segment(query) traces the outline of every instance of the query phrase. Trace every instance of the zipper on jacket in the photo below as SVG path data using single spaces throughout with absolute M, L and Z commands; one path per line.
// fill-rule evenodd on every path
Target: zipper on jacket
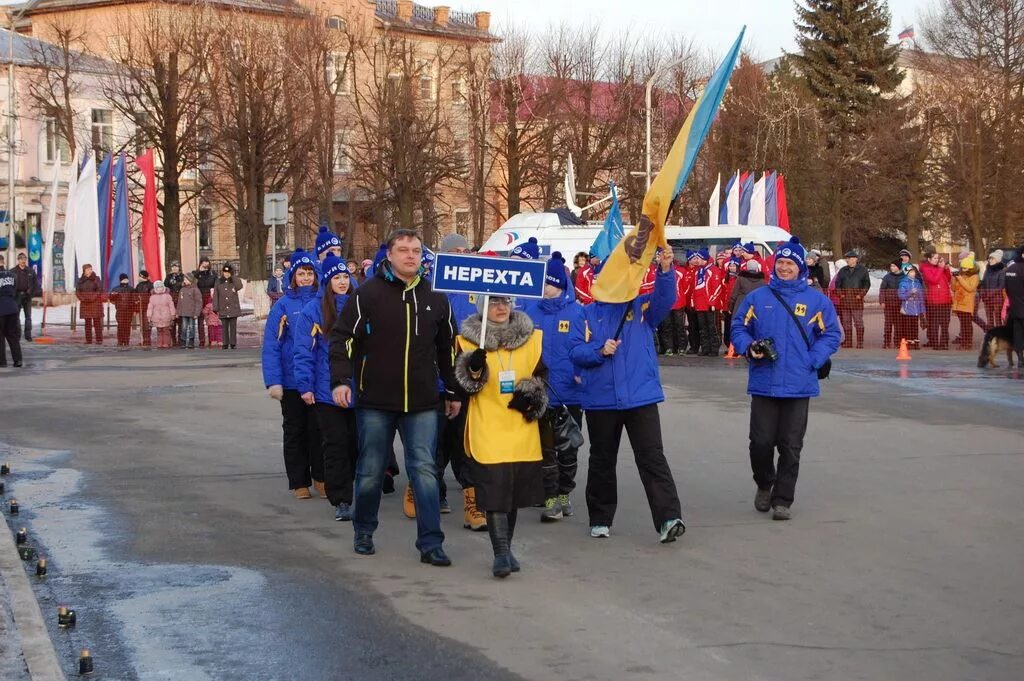
M 404 368 L 404 411 L 409 412 L 409 352 L 411 336 L 410 334 L 411 328 L 411 307 L 406 302 L 406 318 L 407 316 Z

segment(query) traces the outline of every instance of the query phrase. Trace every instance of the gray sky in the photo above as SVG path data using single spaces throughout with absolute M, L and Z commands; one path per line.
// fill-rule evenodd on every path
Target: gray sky
M 796 14 L 791 0 L 453 0 L 447 3 L 419 0 L 425 4 L 450 4 L 453 9 L 492 12 L 492 26 L 498 32 L 509 23 L 524 24 L 539 31 L 545 29 L 550 23 L 591 21 L 600 23 L 606 31 L 618 26 L 630 27 L 632 36 L 648 34 L 660 35 L 682 34 L 694 38 L 697 45 L 722 53 L 731 45 L 744 23 L 748 25 L 746 48 L 762 59 L 768 59 L 795 48 L 793 22 Z M 888 0 L 892 17 L 892 40 L 906 24 L 919 24 L 918 15 L 922 9 L 932 6 L 934 0 Z

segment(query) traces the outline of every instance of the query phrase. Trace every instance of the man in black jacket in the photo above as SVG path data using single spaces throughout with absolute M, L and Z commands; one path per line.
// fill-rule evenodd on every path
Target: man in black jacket
M 1017 247 L 1017 254 L 1012 263 L 1005 269 L 1004 282 L 1005 292 L 1009 303 L 1006 324 L 1011 327 L 1013 335 L 1013 348 L 1017 355 L 1018 367 L 1024 366 L 1024 242 Z
M 835 286 L 840 302 L 838 311 L 844 335 L 842 347 L 849 348 L 853 346 L 853 332 L 855 328 L 857 335 L 856 348 L 864 348 L 864 324 L 863 320 L 864 304 L 864 299 L 870 287 L 870 278 L 867 268 L 859 263 L 859 255 L 857 251 L 850 251 L 845 254 L 847 265 L 837 272 Z
M 139 307 L 140 319 L 140 329 L 142 337 L 142 345 L 149 347 L 152 343 L 151 326 L 147 316 L 148 304 L 153 291 L 153 282 L 150 281 L 148 271 L 144 270 L 140 270 L 139 275 L 139 281 L 135 288 Z
M 438 377 L 445 385 L 446 415 L 454 419 L 462 406 L 456 399 L 453 360 L 455 330 L 447 296 L 433 291 L 429 282 L 421 276 L 422 241 L 416 231 L 396 230 L 387 242 L 387 256 L 375 274 L 351 295 L 328 337 L 332 392 L 335 402 L 345 409 L 355 404 L 358 433 L 359 451 L 354 494 L 354 548 L 357 554 L 372 555 L 375 551 L 373 542 L 389 448 L 397 429 L 402 437 L 407 470 L 413 487 L 418 535 L 416 544 L 423 562 L 442 567 L 452 564 L 443 549 L 435 455 L 438 425 L 436 412 L 439 405 Z
M 22 357 L 19 334 L 19 309 L 16 299 L 16 280 L 13 271 L 5 270 L 4 256 L 0 254 L 0 367 L 6 367 L 7 363 L 5 343 L 10 345 L 14 367 L 22 367 Z
M 27 342 L 32 342 L 31 300 L 39 288 L 35 271 L 27 264 L 27 256 L 23 253 L 19 253 L 17 257 L 17 264 L 10 272 L 15 277 L 15 290 L 19 313 L 24 314 L 24 337 Z

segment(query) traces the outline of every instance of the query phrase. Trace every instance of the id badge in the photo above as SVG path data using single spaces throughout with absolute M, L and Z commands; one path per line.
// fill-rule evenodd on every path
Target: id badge
M 514 392 L 515 378 L 515 373 L 513 370 L 499 371 L 499 385 L 501 394 L 511 394 Z

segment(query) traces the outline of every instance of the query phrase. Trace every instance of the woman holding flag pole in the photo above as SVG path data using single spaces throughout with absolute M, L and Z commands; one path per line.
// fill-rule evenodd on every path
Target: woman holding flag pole
M 617 505 L 616 460 L 623 427 L 629 437 L 661 543 L 670 543 L 685 532 L 676 485 L 664 453 L 657 404 L 664 400 L 652 334 L 674 304 L 677 293 L 672 250 L 665 237 L 664 223 L 693 166 L 723 97 L 742 42 L 744 29 L 692 108 L 661 169 L 644 198 L 643 213 L 637 227 L 616 245 L 594 282 L 592 291 L 595 302 L 587 307 L 585 329 L 574 334 L 571 358 L 582 371 L 583 393 L 591 452 L 586 496 L 593 538 L 609 537 Z M 649 266 L 657 254 L 658 264 L 653 293 L 636 296 Z

